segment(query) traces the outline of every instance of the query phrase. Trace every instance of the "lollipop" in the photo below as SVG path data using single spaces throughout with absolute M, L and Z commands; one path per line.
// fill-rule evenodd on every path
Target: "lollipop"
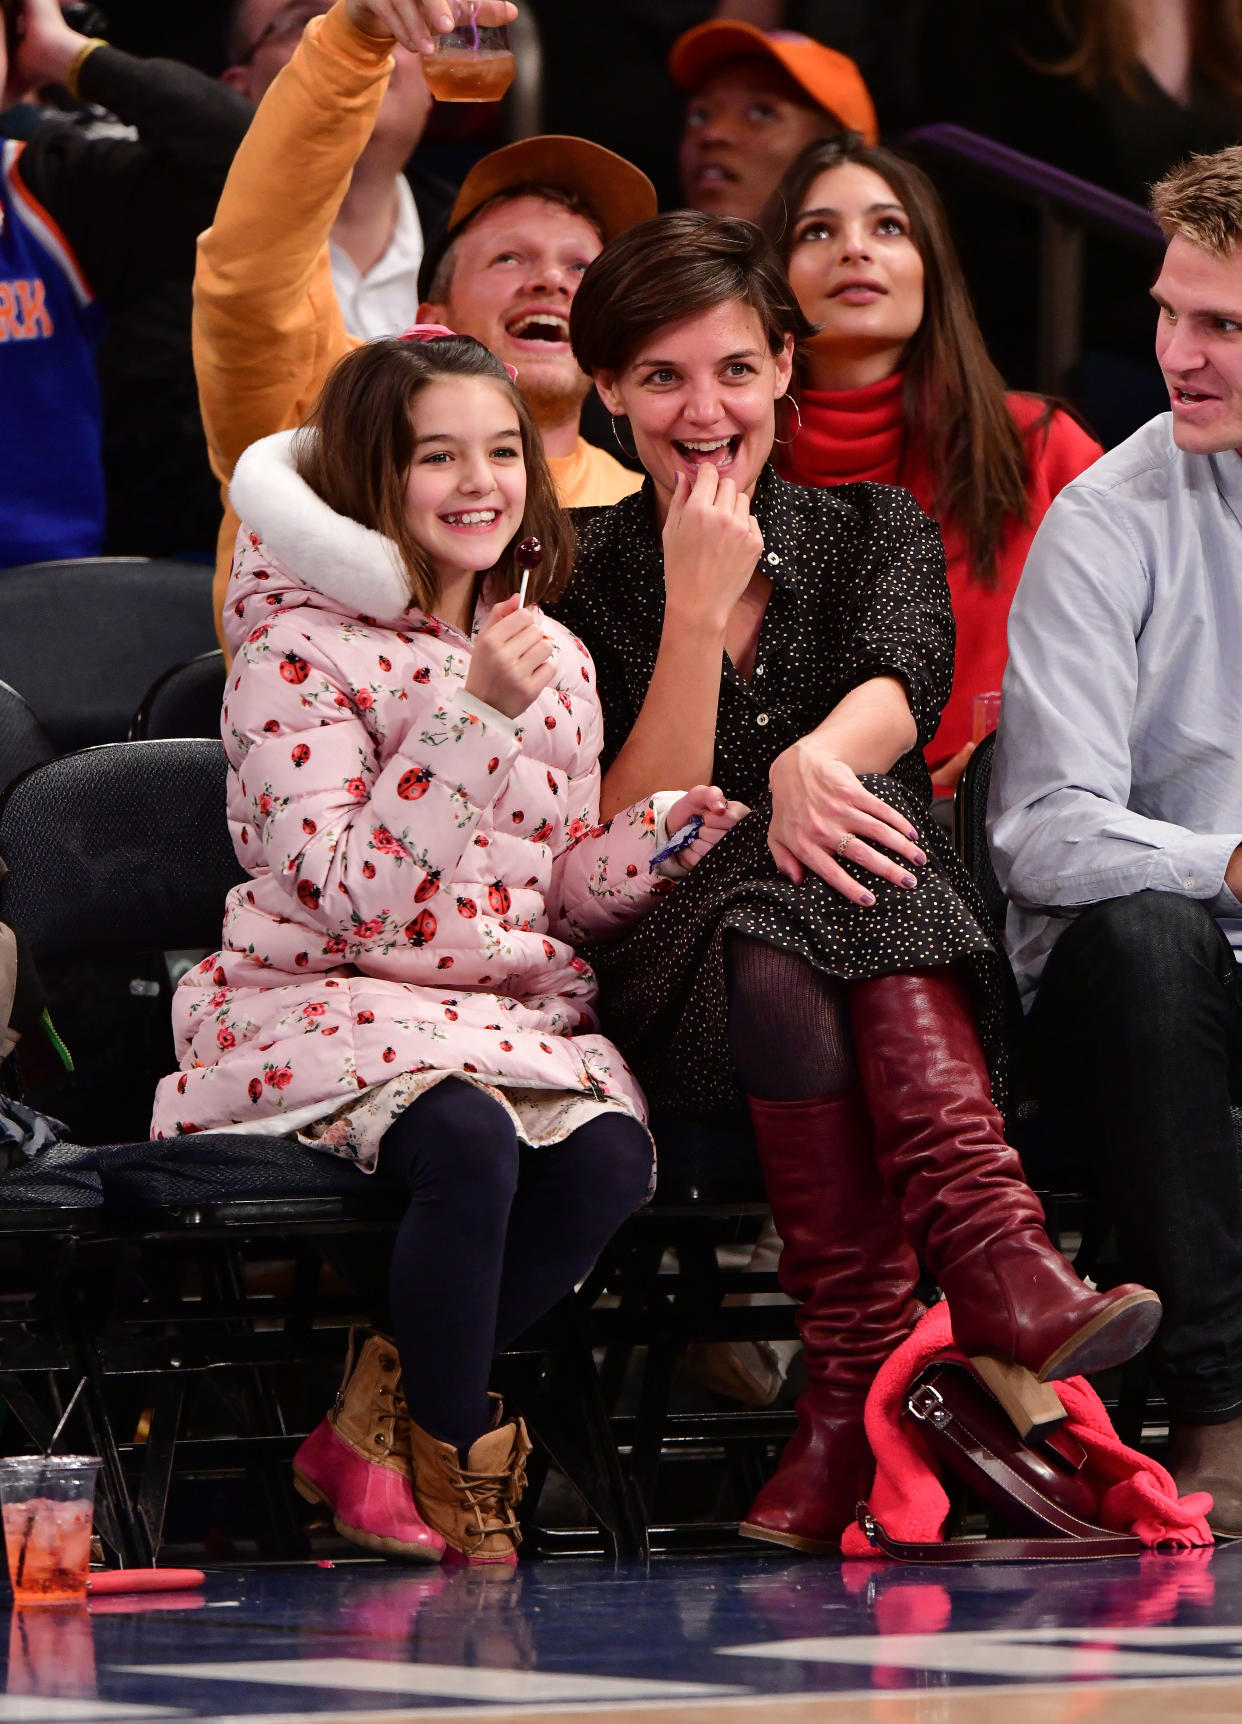
M 515 560 L 523 572 L 520 590 L 519 607 L 524 607 L 528 585 L 531 573 L 538 568 L 543 559 L 543 548 L 539 538 L 530 535 L 518 543 L 515 549 Z

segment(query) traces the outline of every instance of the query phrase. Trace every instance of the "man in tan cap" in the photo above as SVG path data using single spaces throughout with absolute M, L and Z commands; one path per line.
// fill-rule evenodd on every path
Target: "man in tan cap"
M 240 453 L 262 436 L 303 423 L 333 365 L 360 341 L 347 330 L 332 284 L 328 239 L 352 171 L 367 142 L 391 73 L 394 36 L 381 34 L 383 16 L 397 16 L 397 1 L 339 0 L 324 16 L 313 19 L 292 58 L 267 91 L 235 159 L 211 228 L 200 237 L 195 289 L 194 346 L 202 412 L 213 469 L 224 486 L 225 510 L 217 550 L 216 609 L 219 618 L 239 524 L 227 501 L 227 483 Z M 640 478 L 580 438 L 577 418 L 590 385 L 571 358 L 565 319 L 579 278 L 610 237 L 656 211 L 655 189 L 639 170 L 612 153 L 578 139 L 529 139 L 484 159 L 469 176 L 453 208 L 447 237 L 428 254 L 425 316 L 480 339 L 516 368 L 545 441 L 561 500 L 567 506 L 613 502 L 637 488 Z
M 420 273 L 420 321 L 441 323 L 475 337 L 518 371 L 518 382 L 539 427 L 558 492 L 566 504 L 609 504 L 637 489 L 641 478 L 579 435 L 582 405 L 592 386 L 575 361 L 569 342 L 569 308 L 585 268 L 611 238 L 656 212 L 655 190 L 645 176 L 621 157 L 579 138 L 542 136 L 527 139 L 492 153 L 475 166 L 460 189 L 444 234 L 430 245 Z
M 740 216 L 756 221 L 787 167 L 806 145 L 841 129 L 861 132 L 869 144 L 877 141 L 876 117 L 870 95 L 856 64 L 843 54 L 795 32 L 762 30 L 742 21 L 710 21 L 686 31 L 673 45 L 668 64 L 673 78 L 689 95 L 679 155 L 682 188 L 688 206 L 716 215 Z

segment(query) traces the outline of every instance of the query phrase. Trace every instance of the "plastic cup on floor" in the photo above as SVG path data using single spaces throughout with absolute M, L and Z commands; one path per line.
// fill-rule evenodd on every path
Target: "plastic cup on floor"
M 15 1603 L 20 1607 L 82 1604 L 87 1597 L 95 1486 L 100 1459 L 92 1456 L 25 1456 L 0 1459 L 0 1514 L 3 1520 L 6 1552 Z

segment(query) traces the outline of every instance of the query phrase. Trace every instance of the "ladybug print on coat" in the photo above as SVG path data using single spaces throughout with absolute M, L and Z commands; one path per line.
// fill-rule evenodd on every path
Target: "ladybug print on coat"
M 437 919 L 429 909 L 423 909 L 414 919 L 407 924 L 404 931 L 411 944 L 417 947 L 423 946 L 434 940 L 437 929 Z
M 369 1168 L 385 1125 L 380 1096 L 403 1108 L 422 1075 L 473 1070 L 481 1084 L 600 1105 L 584 1073 L 641 1118 L 642 1098 L 611 1045 L 594 1029 L 594 978 L 574 943 L 617 936 L 657 898 L 646 864 L 661 830 L 647 801 L 599 826 L 598 797 L 602 720 L 592 689 L 578 684 L 578 656 L 561 625 L 543 619 L 583 729 L 557 721 L 570 699 L 554 682 L 514 724 L 464 694 L 473 638 L 399 604 L 374 623 L 298 579 L 289 549 L 242 536 L 225 618 L 234 659 L 224 735 L 231 831 L 247 878 L 227 896 L 221 951 L 187 973 L 175 994 L 174 1021 L 179 1069 L 160 1085 L 152 1128 L 170 1138 L 190 1123 L 206 1132 L 296 1115 L 298 1130 Z M 234 607 L 252 616 L 260 568 L 263 596 L 281 599 L 249 632 Z M 343 560 L 311 545 L 308 568 L 330 570 Z M 476 631 L 495 601 L 484 582 L 475 617 Z M 338 519 L 309 491 L 308 511 Z M 450 975 L 455 994 L 448 1017 L 442 991 Z M 261 444 L 238 463 L 242 474 Z

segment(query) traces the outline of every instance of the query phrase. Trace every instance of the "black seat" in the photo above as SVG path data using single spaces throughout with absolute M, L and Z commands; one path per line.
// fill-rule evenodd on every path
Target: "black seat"
M 959 855 L 971 874 L 995 927 L 1004 928 L 1007 901 L 994 869 L 987 840 L 986 819 L 996 735 L 994 731 L 981 741 L 969 759 L 959 782 L 954 805 L 954 840 Z
M 26 700 L 7 683 L 0 682 L 0 791 L 22 773 L 55 757 L 57 749 Z
M 166 671 L 147 691 L 130 727 L 130 740 L 164 739 L 184 737 L 215 738 L 220 735 L 220 716 L 226 680 L 223 652 L 217 650 L 201 654 Z
M 126 738 L 135 709 L 158 676 L 170 667 L 216 647 L 212 602 L 212 568 L 206 564 L 154 559 L 95 558 L 52 561 L 15 567 L 0 573 L 0 677 L 11 683 L 31 705 L 56 748 L 63 751 Z

